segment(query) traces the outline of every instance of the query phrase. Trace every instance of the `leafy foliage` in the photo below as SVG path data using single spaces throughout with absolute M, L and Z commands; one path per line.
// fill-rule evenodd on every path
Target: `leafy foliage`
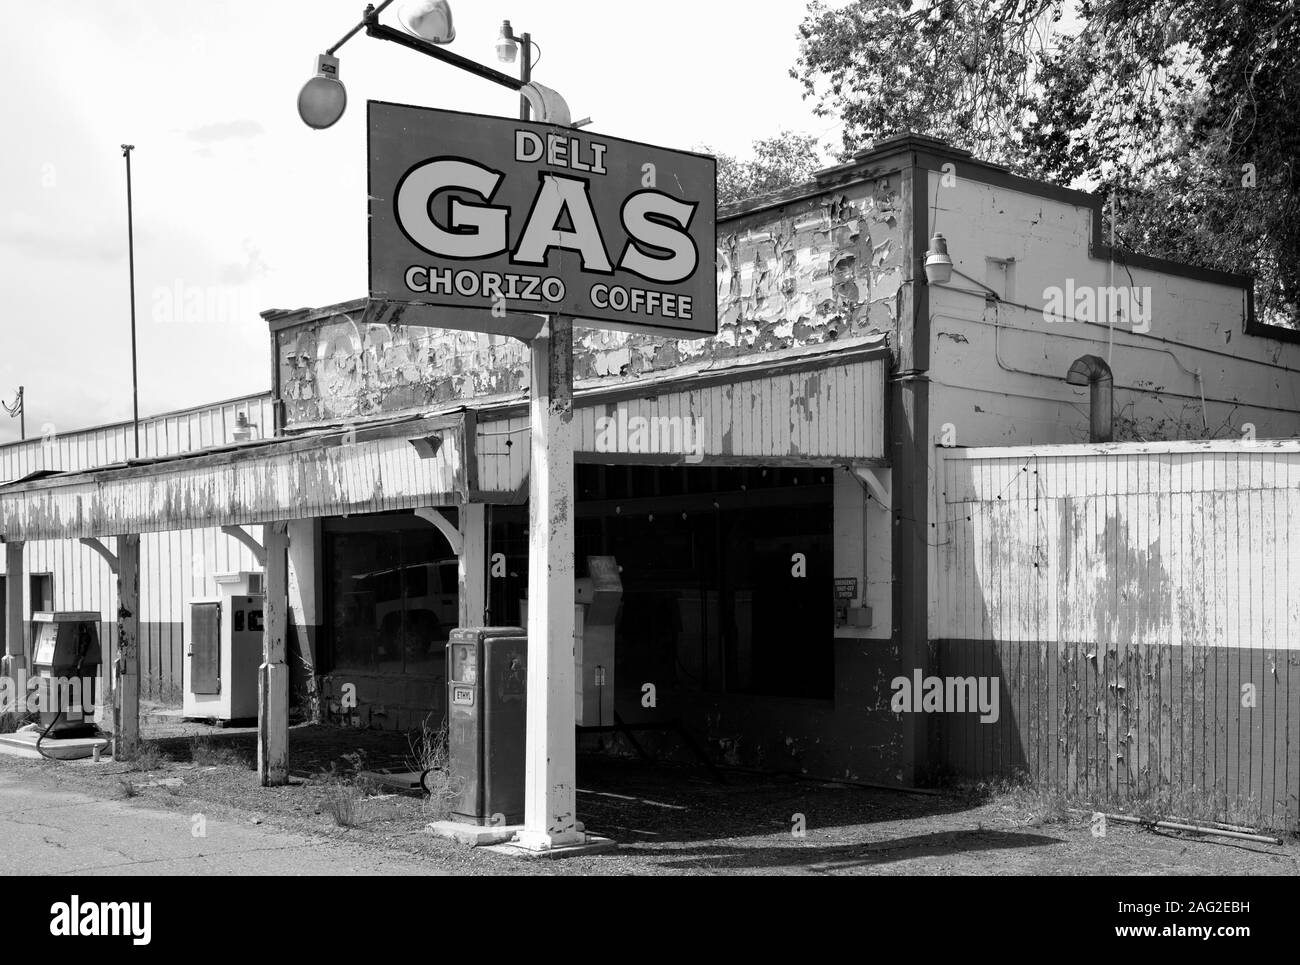
M 1300 145 L 1300 21 L 1295 0 L 1202 0 L 1195 5 L 1173 0 L 1081 0 L 1077 7 L 1054 0 L 863 0 L 832 11 L 814 0 L 800 28 L 801 52 L 792 72 L 823 114 L 838 114 L 844 124 L 844 153 L 903 129 L 937 136 L 1023 174 L 1115 193 L 1114 232 L 1122 247 L 1257 276 L 1257 310 L 1265 322 L 1295 325 L 1300 312 L 1300 174 L 1296 165 Z
M 718 206 L 730 204 L 808 181 L 822 165 L 817 139 L 811 135 L 782 131 L 778 135 L 753 142 L 754 157 L 750 160 L 743 160 L 705 148 L 706 152 L 716 154 L 718 163 L 717 176 Z

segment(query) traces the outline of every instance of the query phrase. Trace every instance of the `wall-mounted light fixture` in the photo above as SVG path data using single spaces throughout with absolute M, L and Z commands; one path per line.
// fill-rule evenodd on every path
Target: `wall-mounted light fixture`
M 953 263 L 948 251 L 947 242 L 942 234 L 937 232 L 930 240 L 930 246 L 926 253 L 925 269 L 928 284 L 946 284 L 951 278 L 953 270 Z

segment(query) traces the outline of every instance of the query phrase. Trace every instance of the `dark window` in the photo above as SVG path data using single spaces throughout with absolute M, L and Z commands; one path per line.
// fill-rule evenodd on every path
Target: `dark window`
M 408 598 L 421 598 L 427 596 L 429 592 L 429 565 L 409 565 L 404 569 L 405 583 L 405 591 Z
M 431 525 L 406 513 L 325 521 L 323 528 L 331 670 L 352 669 L 400 673 L 434 673 L 442 669 L 445 642 L 458 621 L 458 588 L 456 582 L 440 588 L 437 569 L 445 565 L 451 551 L 444 537 Z
M 588 554 L 613 554 L 621 566 L 624 594 L 618 633 L 619 679 L 654 680 L 675 679 L 683 688 L 759 695 L 824 698 L 833 696 L 834 614 L 833 579 L 833 490 L 830 470 L 807 468 L 606 467 L 579 465 L 575 563 L 581 574 Z
M 54 610 L 53 579 L 52 574 L 32 574 L 29 579 L 30 599 L 30 609 L 32 613 Z
M 528 514 L 526 505 L 489 506 L 487 511 L 489 522 L 487 603 L 491 626 L 516 626 L 520 624 L 520 601 L 526 588 L 528 565 Z

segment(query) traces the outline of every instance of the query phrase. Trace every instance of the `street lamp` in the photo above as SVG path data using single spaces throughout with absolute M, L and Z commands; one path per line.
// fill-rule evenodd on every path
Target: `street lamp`
M 456 35 L 448 0 L 415 0 L 400 7 L 398 11 L 398 19 L 406 30 L 413 35 L 437 44 L 448 44 L 454 41 Z
M 496 46 L 498 60 L 503 63 L 514 63 L 518 52 L 518 39 L 515 37 L 509 20 L 503 20 Z
M 530 34 L 526 32 L 519 36 L 515 35 L 509 20 L 503 20 L 496 45 L 497 60 L 502 63 L 514 63 L 522 45 L 522 58 L 520 58 L 520 79 L 526 85 L 531 81 L 532 59 L 532 42 Z M 533 106 L 526 95 L 521 97 L 520 116 L 521 120 L 528 120 Z
M 298 108 L 301 119 L 312 129 L 324 129 L 333 125 L 342 115 L 346 107 L 347 99 L 346 89 L 338 79 L 338 58 L 327 53 L 317 57 L 317 73 L 301 89 L 298 100 Z
M 521 94 L 521 117 L 526 120 L 530 111 L 541 122 L 565 126 L 572 124 L 568 106 L 557 92 L 531 81 L 530 36 L 526 33 L 516 39 L 506 22 L 498 42 L 498 57 L 503 56 L 503 45 L 521 41 L 525 47 L 520 80 L 442 48 L 456 37 L 448 0 L 413 0 L 399 9 L 398 17 L 407 33 L 379 23 L 377 16 L 395 0 L 385 0 L 379 6 L 367 5 L 360 22 L 324 53 L 317 57 L 317 72 L 301 89 L 298 100 L 300 118 L 312 129 L 325 129 L 337 122 L 346 108 L 346 90 L 338 77 L 339 63 L 336 53 L 349 39 L 363 30 L 370 36 L 399 44 L 516 91 Z

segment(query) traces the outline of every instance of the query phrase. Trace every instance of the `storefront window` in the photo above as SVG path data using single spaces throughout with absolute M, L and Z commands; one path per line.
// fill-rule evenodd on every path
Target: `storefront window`
M 622 568 L 623 601 L 618 633 L 619 679 L 674 680 L 685 690 L 824 699 L 833 696 L 834 630 L 833 587 L 833 491 L 829 469 L 797 469 L 579 466 L 576 544 L 579 571 L 589 554 L 612 554 Z
M 446 639 L 458 620 L 457 561 L 442 535 L 427 523 L 405 514 L 325 521 L 324 529 L 326 577 L 334 670 L 353 669 L 392 673 L 435 673 L 441 670 Z

